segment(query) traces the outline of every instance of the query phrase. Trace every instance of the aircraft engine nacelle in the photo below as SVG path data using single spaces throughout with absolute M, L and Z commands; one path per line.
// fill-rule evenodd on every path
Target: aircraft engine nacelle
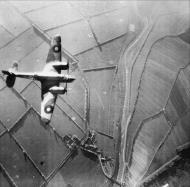
M 66 92 L 66 88 L 58 86 L 54 86 L 50 88 L 49 91 L 53 94 L 65 94 Z
M 8 87 L 13 87 L 16 79 L 16 76 L 14 75 L 10 75 L 12 74 L 8 75 L 6 79 L 6 83 Z
M 65 62 L 52 62 L 52 65 L 55 69 L 60 70 L 65 70 L 69 69 L 69 63 Z

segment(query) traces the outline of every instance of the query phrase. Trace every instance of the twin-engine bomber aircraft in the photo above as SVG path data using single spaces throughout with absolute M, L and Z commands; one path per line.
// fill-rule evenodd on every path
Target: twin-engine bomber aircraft
M 12 68 L 7 71 L 2 69 L 2 73 L 7 75 L 6 82 L 7 86 L 9 87 L 13 87 L 15 82 L 16 77 L 17 77 L 36 80 L 41 82 L 41 96 L 42 100 L 41 105 L 41 118 L 45 123 L 49 123 L 51 119 L 55 104 L 57 96 L 57 94 L 65 94 L 67 91 L 67 83 L 73 82 L 76 78 L 72 76 L 67 74 L 61 74 L 61 70 L 69 70 L 69 63 L 67 62 L 62 61 L 61 36 L 56 36 L 52 39 L 51 44 L 47 58 L 46 63 L 42 72 L 26 73 L 28 72 L 19 72 L 17 71 L 18 67 L 18 63 L 14 63 Z M 63 82 L 66 83 L 66 87 L 61 87 L 59 82 Z

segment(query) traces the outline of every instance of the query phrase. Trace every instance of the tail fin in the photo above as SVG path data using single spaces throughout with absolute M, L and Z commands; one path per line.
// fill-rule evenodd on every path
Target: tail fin
M 14 72 L 18 70 L 18 63 L 14 62 L 12 66 L 9 70 L 9 71 Z

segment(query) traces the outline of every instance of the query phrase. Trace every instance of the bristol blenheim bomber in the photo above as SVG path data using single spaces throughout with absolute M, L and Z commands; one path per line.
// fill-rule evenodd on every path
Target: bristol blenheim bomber
M 68 74 L 69 73 L 63 74 L 62 75 L 61 70 L 69 70 L 69 63 L 65 61 L 62 61 L 61 36 L 57 35 L 57 36 L 53 37 L 45 65 L 43 71 L 39 72 L 34 72 L 30 73 L 26 72 L 18 72 L 18 64 L 16 63 L 13 64 L 13 67 L 8 70 L 2 70 L 3 74 L 7 75 L 6 82 L 7 86 L 9 87 L 13 87 L 15 82 L 16 77 L 30 79 L 36 80 L 41 82 L 41 100 L 42 98 L 41 107 L 41 118 L 45 123 L 49 123 L 53 112 L 57 96 L 57 94 L 65 94 L 67 91 L 67 83 L 72 83 L 75 79 L 75 77 Z M 61 82 L 66 84 L 65 85 L 64 87 L 61 87 L 60 84 Z

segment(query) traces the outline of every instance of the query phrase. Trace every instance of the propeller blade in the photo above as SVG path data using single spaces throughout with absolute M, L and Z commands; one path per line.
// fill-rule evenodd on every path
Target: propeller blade
M 67 80 L 66 83 L 66 88 L 65 86 L 66 90 L 66 96 L 67 94 Z
M 69 59 L 68 57 L 67 61 L 68 67 L 67 72 L 69 75 Z
M 67 69 L 67 73 L 69 76 L 69 57 L 67 60 L 68 67 Z M 67 94 L 67 81 L 66 83 L 66 96 Z

